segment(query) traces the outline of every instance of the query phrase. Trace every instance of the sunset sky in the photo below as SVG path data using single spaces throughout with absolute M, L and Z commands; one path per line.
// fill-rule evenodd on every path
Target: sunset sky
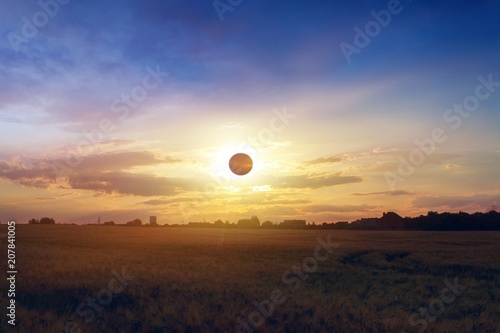
M 237 219 L 257 215 L 261 221 L 300 218 L 312 222 L 334 222 L 381 215 L 385 211 L 395 211 L 404 216 L 415 216 L 432 211 L 485 211 L 500 203 L 500 45 L 499 2 L 494 0 L 441 2 L 431 1 L 243 1 L 236 6 L 210 1 L 44 1 L 48 15 L 37 1 L 3 0 L 0 21 L 0 222 L 13 218 L 21 223 L 47 215 L 62 223 L 83 223 L 112 220 L 119 223 L 156 214 L 159 224 Z M 246 152 L 254 159 L 255 167 L 248 176 L 229 176 L 228 160 L 236 152 Z

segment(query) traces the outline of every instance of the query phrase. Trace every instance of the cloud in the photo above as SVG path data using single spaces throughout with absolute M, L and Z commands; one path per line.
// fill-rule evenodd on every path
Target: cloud
M 419 208 L 448 208 L 453 209 L 460 208 L 464 208 L 468 206 L 478 206 L 486 208 L 500 201 L 500 195 L 492 194 L 476 194 L 468 196 L 425 196 L 417 198 L 413 201 L 413 206 Z
M 376 206 L 366 205 L 367 204 L 359 205 L 330 205 L 326 204 L 324 205 L 311 205 L 307 206 L 302 209 L 305 212 L 317 213 L 326 212 L 366 212 L 371 210 L 377 208 Z
M 388 191 L 374 192 L 356 193 L 350 194 L 353 196 L 367 196 L 378 195 L 393 196 L 408 195 L 412 195 L 415 193 L 403 190 L 396 190 L 394 191 Z
M 124 152 L 108 154 L 103 154 L 84 157 L 80 165 L 76 168 L 78 171 L 83 170 L 110 171 L 126 170 L 138 166 L 148 166 L 169 163 L 175 163 L 180 161 L 170 157 L 165 157 L 159 158 L 151 152 L 144 151 L 142 152 Z M 64 163 L 61 159 L 59 162 Z
M 29 161 L 32 167 L 28 168 L 12 163 L 0 162 L 0 177 L 9 179 L 30 187 L 45 188 L 59 181 L 63 185 L 65 180 L 68 186 L 73 189 L 89 190 L 108 194 L 115 193 L 127 195 L 148 196 L 171 196 L 186 191 L 197 191 L 196 185 L 204 184 L 204 178 L 171 178 L 131 172 L 134 167 L 155 165 L 178 162 L 178 160 L 170 157 L 159 157 L 151 152 L 144 151 L 142 152 L 125 152 L 95 155 L 85 157 L 79 165 L 72 169 L 68 169 L 68 173 L 59 179 L 52 165 L 55 161 L 64 165 L 64 159 L 52 160 L 41 159 Z M 268 176 L 264 183 L 270 187 L 279 189 L 288 188 L 307 188 L 314 189 L 331 186 L 361 182 L 363 178 L 356 176 L 345 176 L 337 174 L 315 175 L 280 176 Z M 288 199 L 280 203 L 289 204 Z M 296 200 L 294 204 L 305 203 Z
M 20 181 L 21 184 L 26 186 L 38 188 L 46 188 L 51 184 L 56 182 L 57 176 L 53 169 L 42 166 L 34 166 L 30 168 L 27 168 L 21 165 L 17 165 L 8 163 L 0 160 L 0 178 L 4 178 L 13 181 Z
M 276 200 L 256 197 L 257 198 L 240 198 L 240 200 L 236 203 L 243 205 L 296 205 L 307 204 L 311 202 L 310 200 L 304 199 L 280 199 Z
M 179 160 L 168 157 L 158 157 L 150 152 L 144 151 L 142 152 L 128 152 L 94 155 L 83 158 L 81 163 L 77 167 L 65 169 L 68 173 L 64 177 L 72 188 L 79 189 L 92 189 L 109 193 L 116 192 L 124 194 L 145 193 L 144 186 L 147 185 L 153 188 L 150 195 L 172 194 L 172 188 L 167 184 L 171 184 L 176 188 L 182 188 L 182 181 L 165 180 L 168 178 L 158 178 L 159 185 L 152 184 L 157 177 L 149 175 L 142 175 L 123 172 L 134 167 L 155 165 L 178 162 Z M 44 159 L 34 159 L 27 161 L 19 160 L 9 163 L 0 160 L 0 178 L 16 181 L 25 186 L 37 188 L 46 188 L 58 181 L 59 176 L 54 167 L 55 163 L 66 165 L 63 159 L 50 160 Z M 134 186 L 138 186 L 138 190 L 134 192 L 127 182 L 131 182 Z M 164 191 L 154 190 L 161 185 L 165 186 Z M 145 184 L 140 184 L 141 179 Z M 124 184 L 118 184 L 121 180 Z
M 442 153 L 433 153 L 432 155 L 428 156 L 426 161 L 429 163 L 440 164 L 442 164 L 447 161 L 453 159 L 463 156 L 461 155 L 452 154 Z
M 448 163 L 444 165 L 444 168 L 447 170 L 459 168 L 461 167 L 460 165 L 451 163 Z
M 175 203 L 184 202 L 192 202 L 196 200 L 193 198 L 186 197 L 184 198 L 177 198 L 163 199 L 165 198 L 159 199 L 153 199 L 138 203 L 139 204 L 150 205 L 154 206 L 161 205 L 167 205 Z
M 102 142 L 101 145 L 107 146 L 111 146 L 118 147 L 127 146 L 136 143 L 136 141 L 135 140 L 127 139 L 109 139 Z
M 288 176 L 275 176 L 269 177 L 267 184 L 274 188 L 307 188 L 316 189 L 324 187 L 346 184 L 353 183 L 358 183 L 363 181 L 362 177 L 356 176 L 343 176 L 338 173 L 322 176 L 306 175 Z
M 404 150 L 397 148 L 374 148 L 374 149 L 361 152 L 353 153 L 346 153 L 339 156 L 343 161 L 353 161 L 363 159 L 367 159 L 375 157 L 384 156 L 396 156 L 402 153 Z
M 319 158 L 312 160 L 311 160 L 304 162 L 305 164 L 309 165 L 313 165 L 334 163 L 341 162 L 342 160 L 342 158 L 337 156 L 332 156 L 330 157 Z
M 191 180 L 186 178 L 174 178 L 158 177 L 153 175 L 143 174 L 137 174 L 126 172 L 103 172 L 99 173 L 79 173 L 70 176 L 68 180 L 70 186 L 74 189 L 92 190 L 98 192 L 104 192 L 109 194 L 116 193 L 128 195 L 145 196 L 170 196 L 178 194 L 183 191 L 190 190 L 193 188 Z

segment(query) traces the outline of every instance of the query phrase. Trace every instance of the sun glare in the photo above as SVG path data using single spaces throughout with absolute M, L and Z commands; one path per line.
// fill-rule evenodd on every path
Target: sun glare
M 244 178 L 251 177 L 253 178 L 261 169 L 262 164 L 260 160 L 256 151 L 248 147 L 241 147 L 236 145 L 232 146 L 223 147 L 218 150 L 209 158 L 212 158 L 212 168 L 215 172 L 220 174 L 222 172 L 228 176 L 232 180 L 243 180 Z M 250 172 L 242 177 L 234 174 L 230 169 L 229 162 L 234 155 L 240 153 L 248 155 L 252 160 L 253 166 Z

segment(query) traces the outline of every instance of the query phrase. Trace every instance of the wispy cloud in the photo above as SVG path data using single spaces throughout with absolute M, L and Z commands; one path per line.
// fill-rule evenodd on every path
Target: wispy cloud
M 197 198 L 189 197 L 180 197 L 176 198 L 167 198 L 153 199 L 145 201 L 138 203 L 139 204 L 155 206 L 160 206 L 173 204 L 183 202 L 191 202 L 195 200 Z
M 389 191 L 373 192 L 357 193 L 353 193 L 350 195 L 355 196 L 375 196 L 379 195 L 390 196 L 412 195 L 415 194 L 415 193 L 403 190 L 397 190 L 393 191 Z
M 308 212 L 316 213 L 335 212 L 341 212 L 339 213 L 348 212 L 366 212 L 377 208 L 376 206 L 363 204 L 361 205 L 311 205 L 303 207 L 301 211 Z
M 337 156 L 332 156 L 330 157 L 319 158 L 312 160 L 306 161 L 305 164 L 310 165 L 325 164 L 336 163 L 342 161 L 342 158 Z
M 496 194 L 474 194 L 467 196 L 424 196 L 415 198 L 413 202 L 413 206 L 419 208 L 439 208 L 452 209 L 461 208 L 465 209 L 474 206 L 474 208 L 482 208 L 484 209 L 491 206 L 496 202 L 500 202 L 500 195 Z
M 81 164 L 77 167 L 78 171 L 86 171 L 90 170 L 101 171 L 111 171 L 126 170 L 134 167 L 143 166 L 147 166 L 180 162 L 180 160 L 167 156 L 160 157 L 151 152 L 145 151 L 140 152 L 129 152 L 113 153 L 84 157 Z
M 268 185 L 274 188 L 306 188 L 315 189 L 332 186 L 354 183 L 359 183 L 363 181 L 362 177 L 358 176 L 344 176 L 339 173 L 334 174 L 318 175 L 307 175 L 285 176 L 271 176 L 266 179 Z

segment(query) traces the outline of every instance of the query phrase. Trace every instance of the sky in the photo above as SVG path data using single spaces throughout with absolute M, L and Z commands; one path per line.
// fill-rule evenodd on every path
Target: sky
M 138 217 L 146 222 L 151 215 L 157 216 L 159 224 L 225 220 L 232 222 L 255 215 L 261 220 L 305 219 L 309 223 L 348 221 L 394 211 L 403 216 L 417 216 L 432 211 L 487 211 L 500 204 L 500 133 L 500 49 L 499 2 L 494 0 L 441 2 L 423 0 L 385 1 L 189 1 L 94 1 L 58 0 L 25 1 L 3 0 L 0 21 L 0 221 L 15 220 L 23 224 L 31 218 L 51 217 L 60 223 L 94 223 L 98 220 L 124 223 Z M 255 163 L 252 171 L 246 176 L 234 176 L 227 167 L 231 155 L 241 152 L 249 154 Z

